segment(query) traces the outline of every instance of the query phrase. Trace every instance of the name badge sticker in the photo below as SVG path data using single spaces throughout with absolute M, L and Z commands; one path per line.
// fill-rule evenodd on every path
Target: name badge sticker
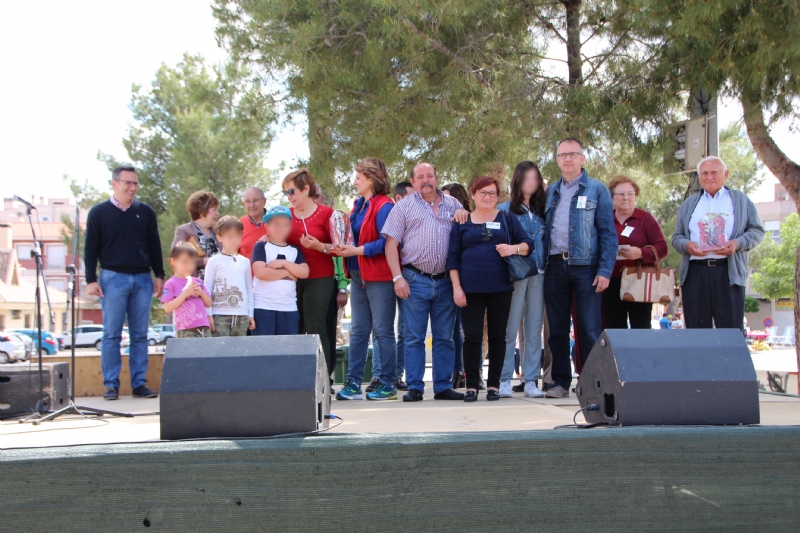
M 587 200 L 587 196 L 579 196 L 577 200 L 577 206 L 576 204 L 577 209 L 585 209 Z
M 629 237 L 632 233 L 634 231 L 634 227 L 628 226 L 626 226 L 624 230 L 621 232 L 621 236 L 625 237 Z
M 486 222 L 486 225 L 487 229 L 493 230 L 497 230 L 501 229 L 501 226 L 499 222 Z

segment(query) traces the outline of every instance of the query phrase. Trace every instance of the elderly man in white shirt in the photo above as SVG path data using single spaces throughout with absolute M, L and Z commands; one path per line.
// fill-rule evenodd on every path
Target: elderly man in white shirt
M 748 273 L 747 263 L 748 253 L 763 240 L 764 232 L 754 205 L 744 193 L 725 187 L 729 172 L 724 161 L 717 156 L 709 156 L 699 162 L 697 169 L 703 191 L 688 198 L 680 207 L 672 240 L 673 247 L 683 255 L 680 271 L 680 282 L 683 290 L 684 324 L 685 328 L 743 328 L 745 286 Z

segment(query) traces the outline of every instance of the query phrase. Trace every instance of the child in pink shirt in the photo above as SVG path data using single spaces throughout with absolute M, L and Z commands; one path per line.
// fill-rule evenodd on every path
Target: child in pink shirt
M 161 301 L 166 312 L 174 314 L 174 321 L 178 338 L 203 337 L 211 337 L 211 330 L 206 309 L 211 307 L 212 299 L 201 279 L 190 276 L 196 270 L 197 258 L 197 252 L 191 244 L 184 242 L 179 242 L 171 250 L 169 261 L 175 274 L 164 285 Z

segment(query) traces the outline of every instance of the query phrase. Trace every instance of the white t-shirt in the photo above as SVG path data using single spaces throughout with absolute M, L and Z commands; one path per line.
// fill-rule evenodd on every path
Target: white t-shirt
M 690 219 L 689 228 L 690 240 L 698 244 L 701 250 L 707 250 L 717 248 L 730 240 L 734 223 L 734 216 L 732 199 L 727 188 L 723 186 L 714 197 L 704 191 Z M 691 256 L 690 260 L 698 260 L 726 258 L 726 256 L 715 254 L 708 254 L 704 257 Z
M 297 311 L 296 282 L 289 279 L 267 281 L 254 278 L 254 304 L 256 308 L 274 311 Z M 283 259 L 298 264 L 306 263 L 304 256 L 298 249 L 290 245 L 279 246 L 273 243 L 257 242 L 253 250 L 252 257 L 253 264 L 260 260 L 268 265 L 272 260 Z
M 253 291 L 250 261 L 242 255 L 231 256 L 220 253 L 209 258 L 205 271 L 204 282 L 212 298 L 212 306 L 210 310 L 213 315 L 232 315 L 253 317 Z

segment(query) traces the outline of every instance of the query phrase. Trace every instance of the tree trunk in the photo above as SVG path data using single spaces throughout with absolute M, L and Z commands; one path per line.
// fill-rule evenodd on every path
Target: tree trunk
M 489 177 L 495 178 L 498 182 L 500 189 L 498 197 L 498 204 L 509 199 L 508 188 L 508 184 L 506 178 L 505 164 L 501 161 L 497 161 L 488 165 L 487 164 L 487 169 Z
M 580 19 L 582 0 L 562 0 L 561 3 L 565 6 L 566 10 L 567 56 L 569 75 L 569 83 L 570 87 L 574 87 L 583 83 L 582 70 L 581 45 L 581 23 Z
M 337 202 L 339 194 L 335 178 L 335 166 L 333 160 L 333 138 L 332 129 L 329 124 L 330 106 L 307 98 L 308 139 L 309 151 L 309 170 L 319 186 Z
M 758 101 L 742 97 L 741 99 L 744 110 L 744 120 L 749 138 L 754 149 L 759 158 L 786 189 L 794 201 L 796 205 L 800 205 L 800 166 L 786 156 L 773 140 L 765 123 L 763 109 Z M 794 316 L 795 332 L 800 331 L 800 260 L 798 260 L 795 270 L 795 286 L 794 297 L 795 307 Z M 796 343 L 796 357 L 798 366 L 800 370 L 800 343 Z M 798 394 L 800 394 L 800 379 L 798 385 Z M 800 248 L 798 248 L 798 258 L 800 258 Z

